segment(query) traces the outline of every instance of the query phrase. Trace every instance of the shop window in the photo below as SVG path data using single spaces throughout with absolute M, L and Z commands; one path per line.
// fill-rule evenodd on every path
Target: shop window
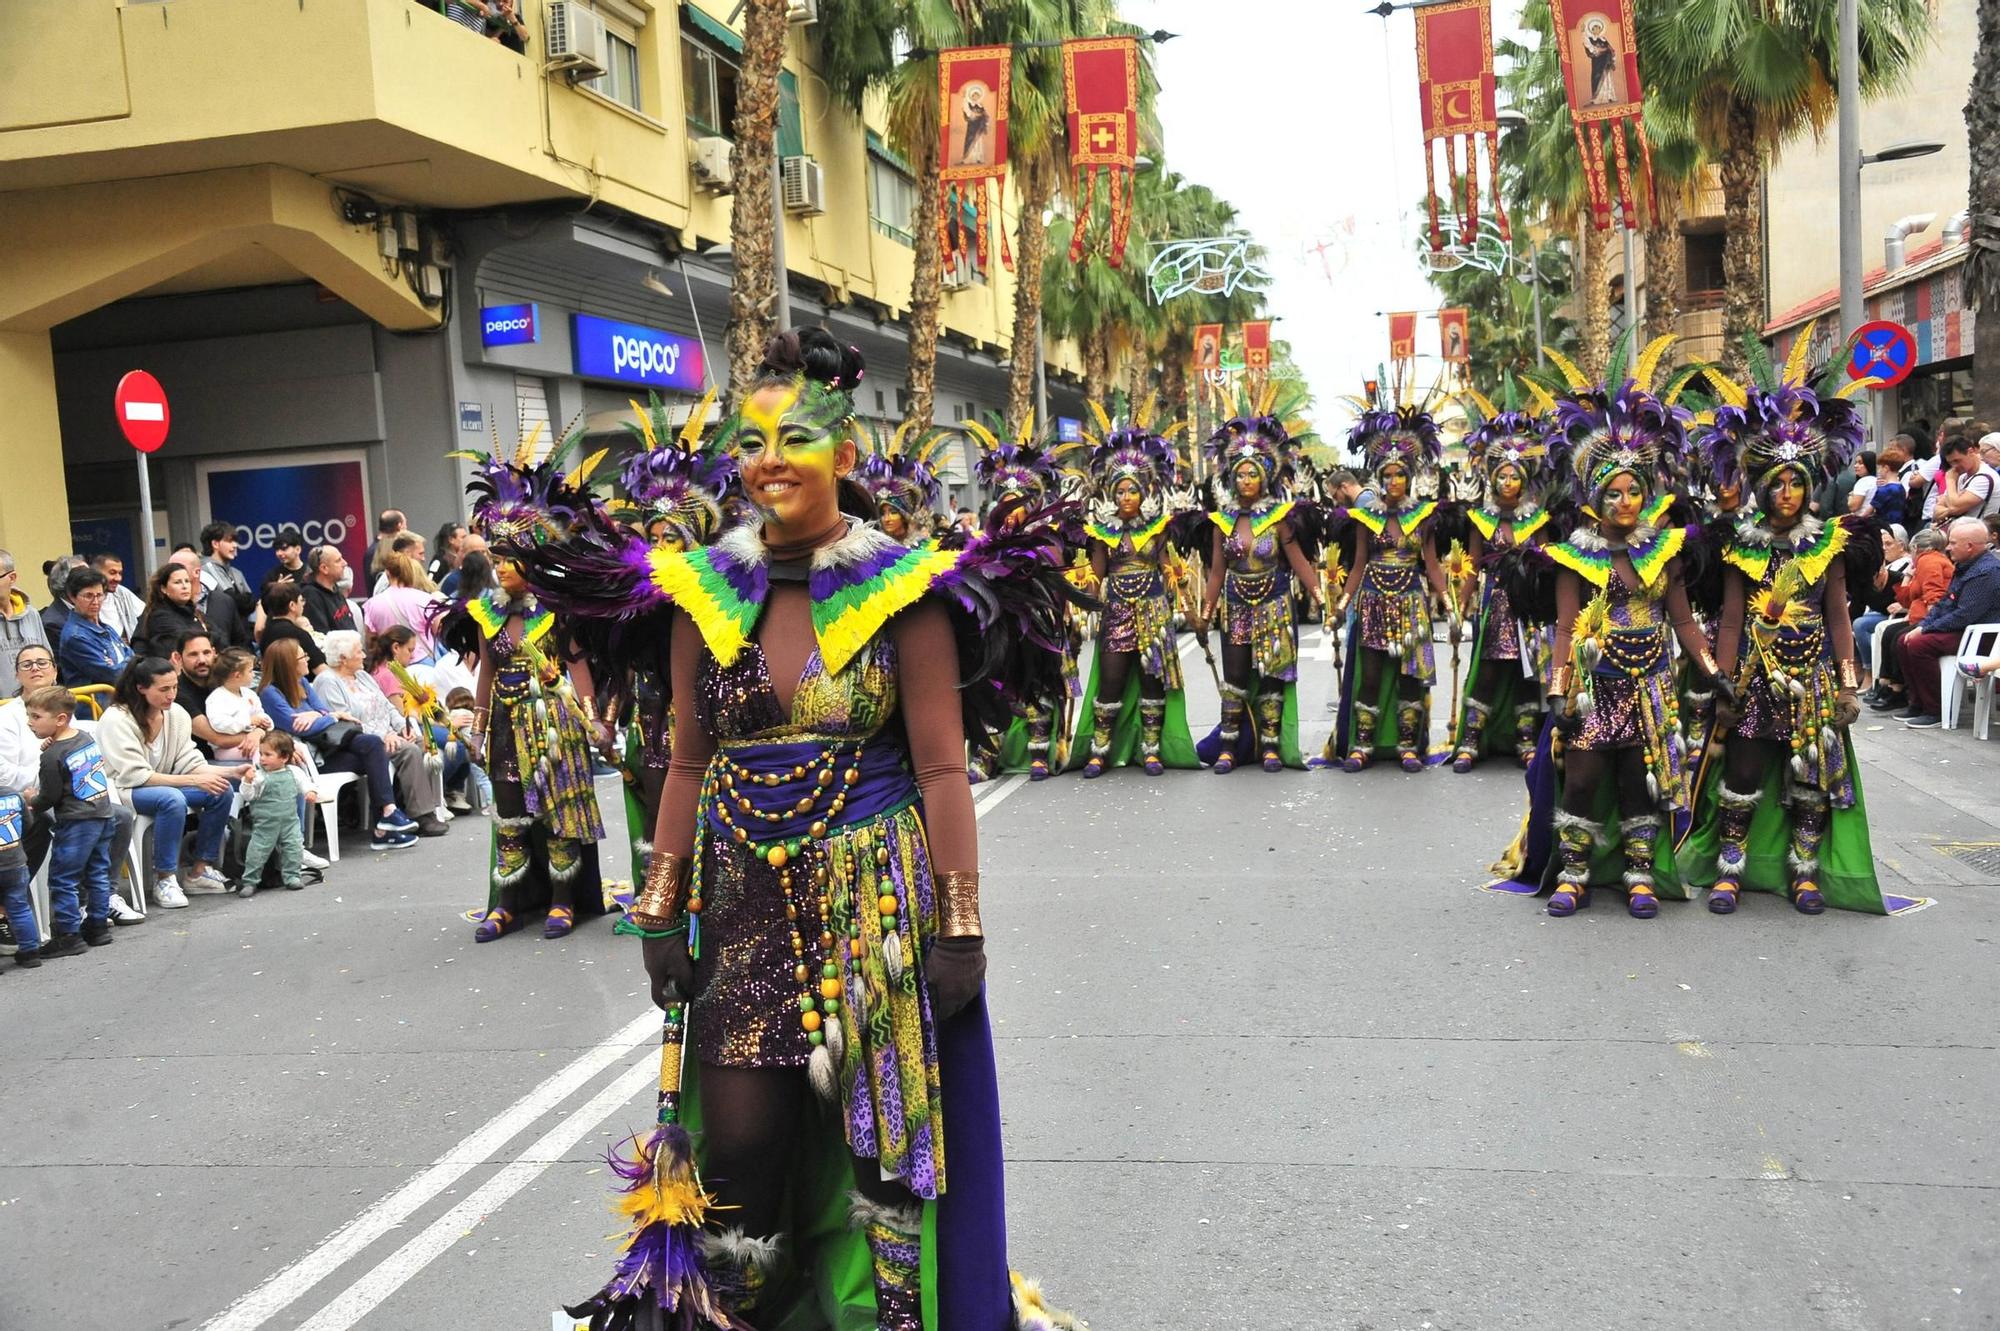
M 916 185 L 912 177 L 884 157 L 871 152 L 868 159 L 870 186 L 870 217 L 876 231 L 905 245 L 914 245 L 913 219 L 916 197 Z
M 691 135 L 730 137 L 735 117 L 737 90 L 737 66 L 731 57 L 683 34 L 682 48 L 686 114 Z
M 1689 309 L 1718 309 L 1722 303 L 1726 285 L 1723 262 L 1724 235 L 1717 231 L 1691 233 L 1683 235 L 1684 255 L 1684 281 L 1686 304 Z

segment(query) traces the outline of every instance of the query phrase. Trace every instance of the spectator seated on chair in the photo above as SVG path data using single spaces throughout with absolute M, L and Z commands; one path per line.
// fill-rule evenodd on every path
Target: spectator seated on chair
M 1907 574 L 1910 563 L 1906 530 L 1899 524 L 1889 524 L 1880 534 L 1884 563 L 1876 572 L 1872 585 L 1866 588 L 1849 587 L 1854 612 L 1853 631 L 1858 656 L 1864 670 L 1872 667 L 1871 652 L 1874 632 L 1888 617 L 1895 605 L 1895 589 Z
M 193 742 L 190 717 L 176 702 L 180 674 L 169 660 L 153 657 L 136 658 L 119 678 L 115 701 L 98 725 L 97 734 L 111 781 L 126 792 L 127 801 L 138 814 L 154 819 L 153 900 L 167 910 L 186 907 L 188 894 L 227 893 L 228 885 L 216 868 L 227 836 L 235 781 L 243 769 L 210 765 Z M 191 814 L 197 821 L 194 861 L 183 883 L 179 868 L 183 832 Z
M 372 639 L 365 664 L 384 697 L 411 723 L 412 730 L 421 738 L 420 727 L 428 725 L 432 750 L 442 756 L 442 773 L 447 793 L 463 784 L 470 770 L 470 758 L 463 743 L 452 738 L 452 728 L 437 717 L 435 702 L 441 695 L 435 669 L 419 663 L 419 641 L 412 629 L 394 625 Z M 419 696 L 411 697 L 397 670 L 411 680 Z
M 339 629 L 356 630 L 360 629 L 348 600 L 348 587 L 352 585 L 351 571 L 338 547 L 324 544 L 311 549 L 306 556 L 307 579 L 303 587 L 305 617 L 312 631 L 320 635 Z
M 146 611 L 133 635 L 133 651 L 140 655 L 169 659 L 185 633 L 193 631 L 211 632 L 212 639 L 221 641 L 225 635 L 213 633 L 198 603 L 200 585 L 196 574 L 182 563 L 169 562 L 160 568 L 149 581 Z M 233 645 L 222 640 L 221 645 Z
M 356 715 L 330 707 L 304 675 L 305 657 L 296 643 L 282 640 L 270 645 L 264 658 L 265 682 L 260 694 L 264 708 L 279 728 L 312 745 L 321 772 L 348 772 L 367 777 L 372 847 L 379 850 L 407 848 L 416 844 L 417 824 L 398 807 L 388 754 L 382 738 L 366 732 Z
M 267 584 L 262 594 L 261 603 L 264 614 L 258 642 L 260 655 L 275 642 L 288 639 L 298 645 L 306 660 L 309 677 L 315 677 L 325 669 L 326 661 L 321 643 L 321 636 L 307 617 L 305 610 L 306 594 L 287 578 Z
M 1991 553 L 1989 533 L 1983 521 L 1965 516 L 1952 522 L 1948 530 L 1946 552 L 1956 570 L 1945 594 L 1930 609 L 1916 630 L 1904 635 L 1900 644 L 1903 677 L 1911 704 L 1906 724 L 1916 728 L 1941 726 L 1940 661 L 1956 652 L 1962 632 L 1972 625 L 2000 621 L 2000 557 Z
M 125 564 L 118 555 L 106 552 L 92 556 L 89 564 L 107 577 L 107 596 L 102 618 L 116 629 L 129 643 L 146 609 L 145 603 L 124 581 Z
M 365 670 L 360 636 L 344 630 L 326 635 L 327 669 L 313 683 L 323 700 L 337 712 L 354 716 L 367 734 L 378 738 L 386 750 L 402 806 L 414 817 L 418 836 L 433 837 L 445 835 L 449 827 L 436 815 L 441 796 L 438 780 L 427 760 L 426 745 L 399 708 L 386 697 L 374 677 Z
M 68 595 L 72 611 L 64 622 L 58 652 L 61 681 L 65 686 L 114 684 L 134 652 L 113 627 L 101 618 L 109 584 L 104 574 L 86 565 L 72 570 L 68 578 Z
M 1892 611 L 1900 606 L 1907 618 L 1887 625 L 1878 665 L 1879 675 L 1867 703 L 1876 711 L 1887 711 L 1905 706 L 1908 697 L 1904 691 L 1900 645 L 1902 638 L 1914 630 L 1949 587 L 1954 569 L 1945 549 L 1945 533 L 1936 527 L 1925 527 L 1910 538 L 1911 563 L 1905 578 L 1897 586 Z
M 30 645 L 50 645 L 42 619 L 25 594 L 18 589 L 18 574 L 13 556 L 5 550 L 0 550 L 0 697 L 12 696 L 17 686 L 12 663 L 21 649 Z

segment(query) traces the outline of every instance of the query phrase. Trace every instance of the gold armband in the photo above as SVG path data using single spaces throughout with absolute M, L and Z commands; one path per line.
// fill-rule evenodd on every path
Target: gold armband
M 681 913 L 686 900 L 692 865 L 692 858 L 655 849 L 652 853 L 645 881 L 629 913 L 635 924 L 649 928 L 663 928 L 673 923 Z
M 1838 662 L 1838 673 L 1841 691 L 1857 691 L 1860 686 L 1859 670 L 1856 662 L 1850 658 Z
M 983 933 L 979 912 L 979 875 L 977 871 L 947 871 L 937 876 L 940 899 L 941 937 L 982 937 Z
M 1573 675 L 1572 667 L 1566 663 L 1551 667 L 1548 688 L 1550 694 L 1566 696 L 1571 692 Z
M 1697 658 L 1697 664 L 1709 679 L 1717 678 L 1720 674 L 1719 665 L 1710 650 L 1702 649 Z

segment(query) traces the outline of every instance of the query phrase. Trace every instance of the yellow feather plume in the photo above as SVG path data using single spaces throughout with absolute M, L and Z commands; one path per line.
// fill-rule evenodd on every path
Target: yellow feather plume
M 1803 383 L 1813 335 L 1817 320 L 1809 321 L 1797 334 L 1783 368 L 1779 383 L 1780 387 L 1796 386 Z
M 1651 393 L 1655 376 L 1665 354 L 1677 340 L 1677 335 L 1669 333 L 1655 338 L 1646 345 L 1633 369 L 1632 376 L 1641 390 Z
M 1158 401 L 1157 390 L 1149 390 L 1133 418 L 1133 422 L 1139 429 L 1150 429 L 1153 416 Z
M 1859 380 L 1852 380 L 1838 389 L 1835 394 L 1836 398 L 1847 399 L 1853 397 L 1864 391 L 1882 386 L 1883 380 L 1871 377 Z
M 716 389 L 710 388 L 688 416 L 680 433 L 678 442 L 681 448 L 690 453 L 698 451 L 710 408 L 716 396 Z
M 1161 438 L 1170 443 L 1174 442 L 1179 435 L 1189 429 L 1191 422 L 1186 419 L 1180 419 L 1171 423 L 1161 431 Z
M 628 404 L 631 408 L 638 423 L 642 435 L 649 450 L 657 448 L 659 443 L 654 430 L 650 413 L 634 400 L 628 399 Z
M 1591 387 L 1592 381 L 1578 366 L 1554 347 L 1544 347 L 1544 354 L 1563 374 L 1569 389 L 1579 390 Z
M 928 439 L 920 444 L 916 451 L 916 461 L 927 467 L 933 467 L 934 459 L 948 446 L 955 442 L 953 435 L 949 431 L 938 430 Z
M 531 465 L 538 450 L 543 429 L 544 423 L 538 421 L 521 441 L 516 451 L 513 461 L 516 466 L 525 467 Z
M 1747 390 L 1743 385 L 1710 369 L 1707 376 L 1718 397 L 1725 405 L 1741 408 L 1747 404 Z
M 961 428 L 967 433 L 973 436 L 983 451 L 991 452 L 999 447 L 999 440 L 990 429 L 975 420 L 967 419 L 961 423 Z
M 1105 408 L 1098 402 L 1094 400 L 1089 400 L 1088 405 L 1103 435 L 1108 437 L 1112 430 L 1112 422 Z
M 1465 395 L 1473 402 L 1482 416 L 1489 419 L 1499 414 L 1497 408 L 1485 395 L 1475 388 L 1468 387 L 1464 391 Z
M 596 468 L 610 452 L 608 446 L 591 455 L 568 475 L 565 483 L 578 488 L 583 487 Z
M 1032 406 L 1027 409 L 1016 433 L 1015 442 L 1017 446 L 1025 446 L 1033 442 L 1036 417 L 1034 408 Z
M 1554 396 L 1532 379 L 1522 379 L 1522 383 L 1534 404 L 1536 416 L 1552 411 L 1556 403 Z

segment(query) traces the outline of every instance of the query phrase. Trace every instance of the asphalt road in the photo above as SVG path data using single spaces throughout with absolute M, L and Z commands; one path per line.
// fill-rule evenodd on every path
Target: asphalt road
M 1477 885 L 1518 822 L 1521 786 L 1511 771 L 1181 774 L 1002 783 L 980 791 L 990 978 L 1008 1137 L 1012 1259 L 1100 1331 L 1194 1328 L 1857 1328 L 2000 1327 L 2000 1011 L 1992 1001 L 2000 926 L 2000 744 L 1890 725 L 1860 737 L 1884 886 L 1939 903 L 1909 917 L 1797 916 L 1778 900 L 1752 896 L 1731 920 L 1670 902 L 1656 921 L 1633 921 L 1607 901 L 1566 922 Z M 476 949 L 460 912 L 483 898 L 484 825 L 474 819 L 408 853 L 353 851 L 319 888 L 160 913 L 95 954 L 1 977 L 0 1329 L 182 1328 L 210 1331 L 544 1331 L 558 1302 L 595 1289 L 612 1253 L 603 1150 L 650 1120 L 657 1031 L 633 947 L 599 922 L 557 945 L 519 935 Z M 1309 744 L 1323 738 L 1330 666 L 1309 651 L 1304 689 Z M 1202 729 L 1215 717 L 1214 688 L 1190 650 L 1191 710 Z

